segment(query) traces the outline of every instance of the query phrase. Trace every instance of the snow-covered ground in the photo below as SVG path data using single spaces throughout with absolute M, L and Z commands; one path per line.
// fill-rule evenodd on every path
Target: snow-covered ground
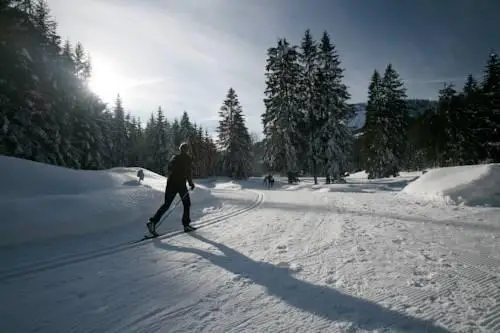
M 351 175 L 346 184 L 314 185 L 310 178 L 296 185 L 276 184 L 274 189 L 264 190 L 261 178 L 237 182 L 225 180 L 200 180 L 192 193 L 194 225 L 204 226 L 192 234 L 179 233 L 181 205 L 177 206 L 160 228 L 166 236 L 137 244 L 128 243 L 142 237 L 145 231 L 144 222 L 162 202 L 165 178 L 148 171 L 142 185 L 136 181 L 136 168 L 101 171 L 76 171 L 0 156 L 0 263 L 0 332 L 438 332 L 500 332 L 500 209 L 497 201 L 499 173 L 498 165 L 437 169 L 425 173 L 406 173 L 397 178 L 370 180 L 362 173 Z

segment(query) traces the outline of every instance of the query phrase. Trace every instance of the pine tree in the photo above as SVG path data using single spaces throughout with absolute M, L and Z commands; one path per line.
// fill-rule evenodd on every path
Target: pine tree
M 500 58 L 496 52 L 491 52 L 490 56 L 487 62 L 484 79 L 482 87 L 484 96 L 482 115 L 484 129 L 481 138 L 485 145 L 485 149 L 487 153 L 487 157 L 494 162 L 500 162 Z
M 126 159 L 127 141 L 127 135 L 125 121 L 125 113 L 120 95 L 118 95 L 116 99 L 114 108 L 113 129 L 113 144 L 114 166 L 125 166 L 127 163 Z
M 190 137 L 193 132 L 193 126 L 190 120 L 188 113 L 184 111 L 180 121 L 179 124 L 179 137 L 182 143 L 182 141 L 184 141 L 188 142 Z
M 406 101 L 406 91 L 400 78 L 398 73 L 394 69 L 390 63 L 386 68 L 381 84 L 383 95 L 383 100 L 384 106 L 383 108 L 386 133 L 389 152 L 386 158 L 385 162 L 388 168 L 386 171 L 394 176 L 398 175 L 402 165 L 405 149 L 407 137 L 406 136 L 407 131 L 408 113 Z
M 33 13 L 33 20 L 35 25 L 47 41 L 45 45 L 47 47 L 46 50 L 57 50 L 57 46 L 59 46 L 60 41 L 60 37 L 56 34 L 57 24 L 51 17 L 50 14 L 50 10 L 46 0 L 39 0 L 34 4 Z M 26 4 L 28 8 L 32 4 Z M 56 53 L 52 53 L 55 55 Z
M 461 96 L 460 104 L 462 115 L 462 120 L 460 126 L 463 139 L 463 159 L 465 164 L 475 164 L 480 162 L 482 156 L 486 156 L 485 148 L 481 139 L 481 135 L 482 125 L 484 121 L 483 116 L 481 112 L 482 92 L 476 79 L 471 75 L 469 75 L 464 86 Z
M 151 142 L 153 150 L 150 152 L 152 156 L 153 170 L 158 173 L 164 174 L 168 161 L 170 157 L 173 152 L 170 144 L 168 132 L 167 133 L 168 123 L 164 116 L 162 108 L 158 107 L 156 114 L 156 117 L 154 121 L 154 126 L 150 135 L 152 135 Z
M 156 170 L 155 162 L 153 157 L 156 149 L 156 142 L 155 138 L 156 128 L 156 121 L 153 113 L 151 113 L 148 121 L 146 124 L 144 131 L 144 143 L 145 167 L 152 171 Z
M 444 88 L 439 91 L 439 95 L 438 112 L 440 119 L 442 133 L 439 140 L 442 162 L 444 166 L 450 166 L 460 164 L 458 161 L 457 144 L 459 143 L 457 139 L 459 134 L 457 130 L 458 120 L 459 122 L 458 112 L 459 112 L 457 103 L 458 97 L 457 92 L 453 84 L 445 84 Z
M 155 161 L 152 157 L 163 157 L 158 153 L 164 148 L 165 156 L 172 152 L 171 145 L 175 133 L 159 108 L 156 119 L 153 115 L 143 131 L 140 121 L 125 112 L 119 95 L 113 108 L 108 109 L 97 96 L 86 88 L 85 81 L 91 76 L 91 56 L 85 53 L 82 43 L 77 43 L 73 48 L 68 39 L 62 46 L 56 31 L 57 24 L 51 17 L 46 1 L 13 0 L 0 2 L 0 64 L 0 153 L 73 168 L 98 169 L 129 165 L 146 167 L 162 173 L 164 161 Z M 175 141 L 195 137 L 200 158 L 215 160 L 216 151 L 212 140 L 200 141 L 201 127 L 195 132 L 186 112 L 181 123 L 176 118 L 177 130 Z M 213 174 L 215 166 L 203 171 L 201 163 L 198 168 L 202 174 Z
M 300 81 L 302 94 L 302 100 L 305 116 L 306 125 L 304 127 L 305 131 L 304 136 L 307 141 L 304 149 L 307 153 L 307 157 L 311 164 L 312 172 L 315 185 L 317 182 L 318 163 L 323 161 L 320 147 L 314 143 L 315 138 L 319 131 L 322 125 L 320 115 L 317 111 L 318 94 L 317 89 L 316 82 L 318 74 L 318 49 L 317 44 L 313 39 L 309 29 L 306 31 L 301 43 L 299 57 L 301 68 L 301 77 Z
M 352 109 L 348 106 L 347 101 L 350 97 L 346 86 L 342 83 L 343 75 L 343 70 L 340 66 L 339 57 L 332 42 L 326 30 L 323 34 L 319 47 L 318 68 L 316 83 L 316 106 L 317 112 L 315 116 L 316 121 L 320 126 L 315 134 L 314 150 L 322 157 L 328 184 L 332 180 L 336 180 L 340 179 L 347 168 L 350 150 L 353 143 L 353 137 L 348 125 L 349 118 L 352 116 Z
M 266 86 L 264 102 L 266 109 L 262 116 L 266 150 L 265 157 L 268 163 L 276 170 L 292 172 L 297 172 L 299 167 L 298 159 L 301 155 L 304 139 L 302 134 L 305 130 L 300 126 L 304 124 L 304 115 L 302 111 L 299 89 L 300 67 L 298 61 L 297 47 L 290 45 L 286 39 L 280 39 L 276 47 L 268 48 L 268 57 L 266 67 Z
M 11 6 L 29 15 L 29 16 L 33 16 L 34 14 L 35 9 L 35 5 L 33 0 L 9 0 L 5 2 L 3 2 L 6 6 L 10 5 Z
M 363 130 L 363 155 L 365 158 L 366 173 L 367 171 L 369 178 L 375 178 L 380 177 L 385 173 L 384 156 L 389 155 L 386 153 L 387 145 L 387 139 L 384 126 L 383 111 L 384 106 L 383 102 L 382 79 L 378 71 L 376 69 L 372 75 L 370 84 L 368 90 L 368 99 L 366 109 L 366 119 Z
M 87 64 L 86 66 L 85 56 L 85 52 L 83 46 L 80 42 L 78 42 L 75 48 L 73 57 L 75 65 L 75 72 L 76 76 L 80 79 L 85 79 Z
M 181 131 L 180 128 L 180 124 L 178 119 L 174 119 L 174 120 L 172 123 L 171 128 L 174 145 L 175 147 L 179 147 L 182 141 Z
M 72 46 L 70 41 L 69 40 L 65 40 L 62 51 L 62 56 L 61 54 L 62 62 L 62 66 L 70 73 L 74 73 L 75 69 L 75 61 L 74 59 Z
M 368 101 L 366 109 L 366 122 L 363 131 L 363 148 L 366 159 L 366 170 L 370 178 L 377 178 L 391 176 L 389 175 L 397 176 L 404 160 L 406 146 L 406 139 L 408 124 L 408 120 L 405 89 L 396 71 L 395 71 L 390 64 L 386 67 L 383 78 L 381 78 L 379 72 L 375 70 L 372 76 L 369 91 Z
M 220 109 L 219 114 L 220 119 L 217 130 L 219 138 L 219 146 L 223 154 L 223 167 L 226 174 L 231 177 L 236 178 L 247 178 L 249 173 L 250 153 L 250 138 L 242 112 L 242 108 L 239 102 L 238 97 L 234 89 L 230 88 L 224 101 Z

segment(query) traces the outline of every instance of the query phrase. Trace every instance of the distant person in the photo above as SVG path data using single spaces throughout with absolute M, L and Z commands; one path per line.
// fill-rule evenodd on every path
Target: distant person
M 191 190 L 193 190 L 195 186 L 192 179 L 192 159 L 188 154 L 188 146 L 186 143 L 182 143 L 179 147 L 180 153 L 172 157 L 168 164 L 167 177 L 167 181 L 165 193 L 165 198 L 164 202 L 153 217 L 150 218 L 147 227 L 149 231 L 152 235 L 158 235 L 155 229 L 157 224 L 163 215 L 169 208 L 177 194 L 180 195 L 183 205 L 183 211 L 182 222 L 185 232 L 193 231 L 197 228 L 190 226 L 190 204 L 191 206 L 190 197 L 186 185 L 186 181 L 188 182 Z
M 264 181 L 264 185 L 267 186 L 268 189 L 272 188 L 274 184 L 274 179 L 270 173 L 269 175 L 265 176 Z
M 139 169 L 137 173 L 137 177 L 139 178 L 139 184 L 142 180 L 143 182 L 144 177 L 144 173 L 142 169 Z

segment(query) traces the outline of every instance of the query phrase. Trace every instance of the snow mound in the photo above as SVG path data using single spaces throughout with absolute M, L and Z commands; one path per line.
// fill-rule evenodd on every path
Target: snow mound
M 0 241 L 0 246 L 33 241 L 38 241 L 72 235 L 78 235 L 101 232 L 115 228 L 122 231 L 127 227 L 134 229 L 131 233 L 144 233 L 144 223 L 158 208 L 164 200 L 166 178 L 149 170 L 143 169 L 145 177 L 140 183 L 136 175 L 139 168 L 115 168 L 107 170 L 93 171 L 75 170 L 12 157 L 0 156 Z M 190 194 L 192 204 L 192 219 L 196 219 L 220 206 L 219 200 L 213 197 L 211 191 L 207 187 L 197 183 L 194 191 Z M 172 214 L 172 218 L 176 219 L 182 210 L 182 203 L 176 207 L 176 214 Z
M 214 187 L 214 189 L 219 190 L 241 190 L 242 188 L 243 187 L 239 184 L 236 184 L 236 183 L 232 181 L 227 181 L 229 182 L 220 183 L 216 183 Z
M 346 179 L 368 179 L 368 174 L 364 170 L 362 171 L 358 171 L 360 172 L 353 173 L 346 177 Z
M 433 169 L 422 175 L 416 180 L 405 187 L 402 192 L 409 195 L 456 205 L 479 206 L 487 206 L 500 207 L 500 164 L 487 164 L 483 165 L 477 165 L 450 167 Z

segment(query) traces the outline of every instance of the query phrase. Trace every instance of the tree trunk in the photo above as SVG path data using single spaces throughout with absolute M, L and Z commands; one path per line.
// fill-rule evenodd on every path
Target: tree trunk
M 312 164 L 312 169 L 314 181 L 315 186 L 316 185 L 318 185 L 317 174 L 317 165 L 316 160 L 313 159 Z

